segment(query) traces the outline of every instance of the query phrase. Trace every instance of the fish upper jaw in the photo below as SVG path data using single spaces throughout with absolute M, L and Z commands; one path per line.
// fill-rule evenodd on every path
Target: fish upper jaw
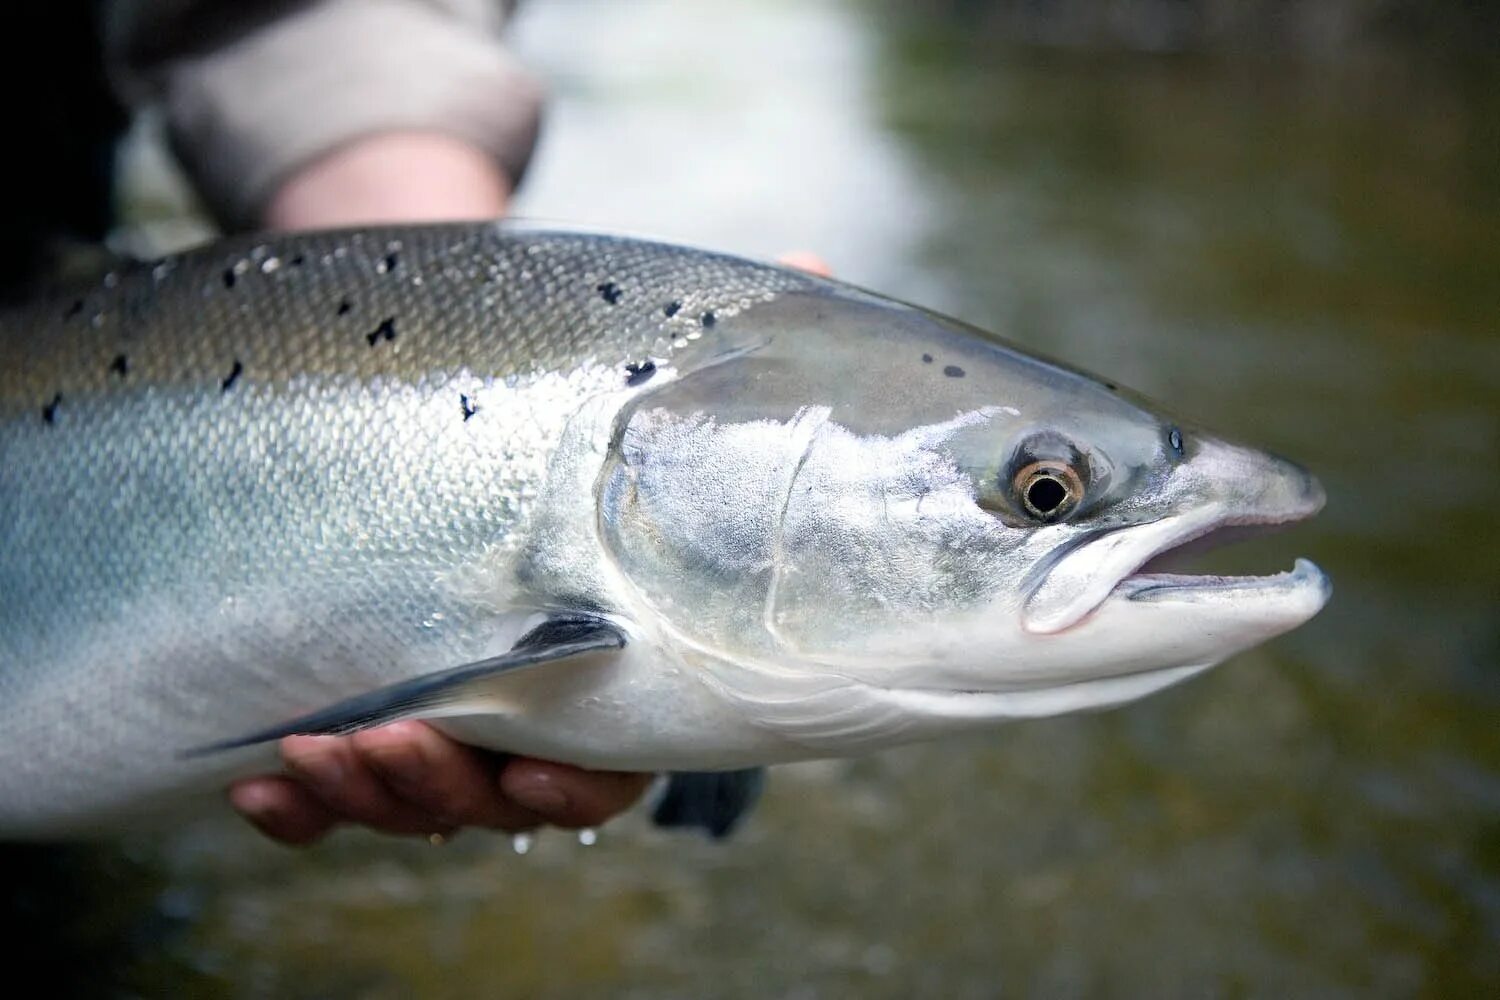
M 1182 511 L 1094 536 L 1072 546 L 1053 562 L 1023 605 L 1020 623 L 1026 632 L 1043 637 L 1076 627 L 1110 601 L 1176 602 L 1210 605 L 1216 613 L 1263 620 L 1271 636 L 1299 625 L 1321 609 L 1332 591 L 1327 577 L 1311 561 L 1299 559 L 1291 571 L 1265 576 L 1204 576 L 1139 572 L 1161 555 L 1195 542 L 1206 547 L 1235 528 L 1272 529 L 1311 517 L 1325 504 L 1324 490 L 1310 474 L 1290 462 L 1210 439 L 1179 478 L 1177 490 L 1194 499 L 1177 501 Z

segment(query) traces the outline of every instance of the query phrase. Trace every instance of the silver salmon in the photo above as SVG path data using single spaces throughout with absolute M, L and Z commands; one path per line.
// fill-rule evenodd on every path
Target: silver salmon
M 291 732 L 347 732 L 399 718 L 424 718 L 472 745 L 604 768 L 724 774 L 799 759 L 855 754 L 1011 719 L 1114 706 L 1180 681 L 1311 618 L 1330 594 L 1326 577 L 1307 560 L 1273 576 L 1215 577 L 1155 573 L 1153 559 L 1227 528 L 1295 522 L 1320 508 L 1324 493 L 1301 467 L 1171 420 L 1134 395 L 971 327 L 834 281 L 710 252 L 601 235 L 478 223 L 237 239 L 157 262 L 135 264 L 0 316 L 0 837 L 78 836 L 174 815 L 236 776 L 275 768 L 274 740 Z

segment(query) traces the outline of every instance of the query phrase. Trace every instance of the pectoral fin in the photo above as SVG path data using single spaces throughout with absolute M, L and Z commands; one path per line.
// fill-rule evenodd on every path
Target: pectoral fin
M 725 772 L 673 772 L 669 777 L 667 789 L 653 811 L 652 820 L 658 826 L 668 828 L 694 828 L 704 830 L 716 840 L 727 836 L 758 800 L 765 783 L 765 768 L 752 768 Z
M 524 635 L 508 652 L 492 658 L 420 676 L 353 697 L 278 725 L 242 736 L 183 751 L 182 757 L 195 757 L 271 741 L 290 735 L 344 735 L 398 720 L 432 714 L 434 709 L 461 701 L 474 682 L 588 653 L 622 649 L 627 638 L 615 625 L 591 615 L 553 616 Z

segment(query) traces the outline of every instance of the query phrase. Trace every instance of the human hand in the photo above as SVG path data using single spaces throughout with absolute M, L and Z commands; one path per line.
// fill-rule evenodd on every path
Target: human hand
M 357 823 L 393 835 L 448 836 L 466 826 L 516 832 L 548 824 L 571 829 L 599 825 L 630 806 L 642 795 L 652 776 L 644 774 L 588 771 L 568 765 L 488 753 L 454 741 L 421 722 L 397 722 L 348 736 L 292 736 L 280 741 L 285 775 L 247 778 L 231 786 L 228 798 L 235 809 L 267 836 L 290 845 L 312 844 L 343 822 Z

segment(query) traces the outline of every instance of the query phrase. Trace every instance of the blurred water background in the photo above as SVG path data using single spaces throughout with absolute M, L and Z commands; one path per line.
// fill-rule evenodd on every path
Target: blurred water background
M 551 116 L 518 213 L 666 237 L 754 255 L 815 248 L 848 280 L 955 315 L 1140 389 L 1204 425 L 1295 457 L 1320 474 L 1331 500 L 1317 522 L 1224 559 L 1263 572 L 1309 554 L 1334 576 L 1334 602 L 1308 626 L 1182 687 L 1108 714 L 1034 722 L 860 760 L 778 768 L 756 817 L 726 845 L 654 832 L 634 814 L 602 831 L 594 847 L 554 831 L 520 856 L 506 839 L 469 832 L 440 850 L 347 831 L 308 851 L 278 849 L 228 818 L 112 849 L 49 855 L 20 898 L 35 954 L 56 954 L 63 993 L 124 996 L 331 997 L 1500 996 L 1500 556 L 1500 70 L 1500 23 L 1487 5 L 1459 3 L 918 0 L 531 0 L 518 15 L 513 45 L 553 86 Z M 149 142 L 130 152 L 130 239 L 181 242 L 198 231 Z

